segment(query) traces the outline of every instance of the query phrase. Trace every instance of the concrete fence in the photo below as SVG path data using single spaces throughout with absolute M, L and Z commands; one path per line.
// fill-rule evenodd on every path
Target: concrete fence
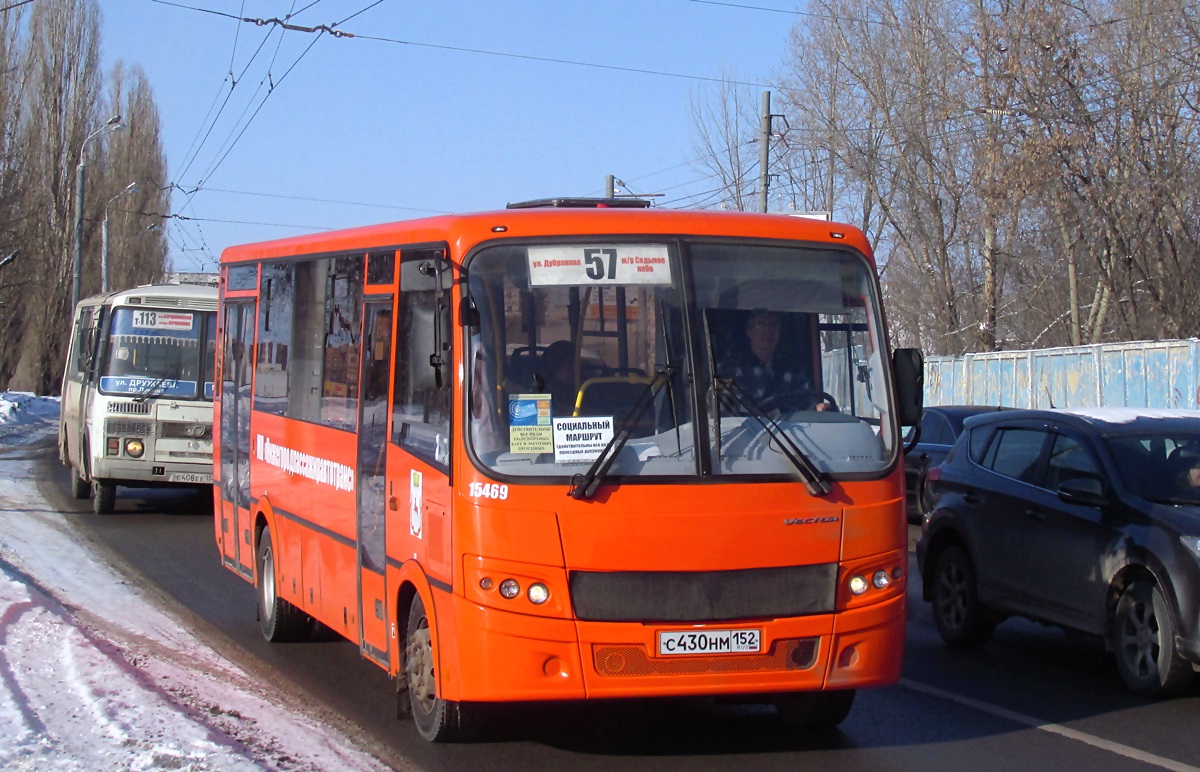
M 925 404 L 981 404 L 1039 408 L 1116 406 L 1199 409 L 1200 403 L 1198 376 L 1200 372 L 1200 338 L 1178 340 L 1134 342 L 1018 351 L 989 352 L 953 357 L 927 357 L 925 364 Z

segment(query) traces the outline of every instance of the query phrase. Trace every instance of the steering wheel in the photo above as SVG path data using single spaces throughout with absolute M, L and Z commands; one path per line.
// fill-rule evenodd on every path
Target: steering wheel
M 815 410 L 820 403 L 826 403 L 830 406 L 826 410 L 837 412 L 839 408 L 834 397 L 825 391 L 818 389 L 799 389 L 780 392 L 770 401 L 785 412 L 796 411 L 808 411 Z

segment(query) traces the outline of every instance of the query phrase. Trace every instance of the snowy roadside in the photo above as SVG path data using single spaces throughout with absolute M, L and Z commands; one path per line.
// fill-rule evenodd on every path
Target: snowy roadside
M 381 770 L 387 768 L 315 715 L 294 710 L 280 690 L 214 652 L 76 540 L 72 527 L 43 499 L 36 486 L 36 459 L 53 452 L 57 434 L 58 400 L 9 392 L 0 394 L 0 768 L 20 770 L 327 770 Z

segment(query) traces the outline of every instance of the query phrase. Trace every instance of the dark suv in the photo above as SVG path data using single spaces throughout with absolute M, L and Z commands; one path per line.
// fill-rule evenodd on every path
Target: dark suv
M 920 523 L 923 512 L 923 491 L 926 475 L 929 469 L 942 463 L 957 438 L 962 432 L 965 419 L 980 413 L 1005 409 L 1000 407 L 972 405 L 925 406 L 919 426 L 919 433 L 916 437 L 916 443 L 905 449 L 904 459 L 906 482 L 906 512 L 909 523 Z
M 1200 652 L 1200 412 L 1115 408 L 1085 410 L 1014 410 L 971 417 L 944 463 L 930 470 L 926 484 L 928 508 L 917 547 L 924 599 L 932 603 L 934 620 L 941 637 L 952 646 L 982 645 L 1007 615 L 1017 615 L 1102 637 L 1114 654 L 1122 678 L 1133 691 L 1144 696 L 1168 696 L 1182 692 L 1192 683 Z

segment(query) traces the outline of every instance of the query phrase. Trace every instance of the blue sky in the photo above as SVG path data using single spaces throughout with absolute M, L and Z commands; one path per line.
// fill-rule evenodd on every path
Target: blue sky
M 102 0 L 102 45 L 106 67 L 118 59 L 141 65 L 150 79 L 161 114 L 170 179 L 179 186 L 172 203 L 176 218 L 169 229 L 172 263 L 177 270 L 213 270 L 222 248 L 235 244 L 440 213 L 497 209 L 512 201 L 563 195 L 603 195 L 606 175 L 614 174 L 634 193 L 665 193 L 656 201 L 675 208 L 712 200 L 702 194 L 716 187 L 695 162 L 699 153 L 690 102 L 715 99 L 720 77 L 741 81 L 755 106 L 782 65 L 797 3 L 786 0 L 606 0 L 508 0 L 224 0 Z M 335 37 L 235 21 L 229 16 L 281 20 L 292 13 L 289 23 L 306 27 L 331 26 L 357 37 Z

